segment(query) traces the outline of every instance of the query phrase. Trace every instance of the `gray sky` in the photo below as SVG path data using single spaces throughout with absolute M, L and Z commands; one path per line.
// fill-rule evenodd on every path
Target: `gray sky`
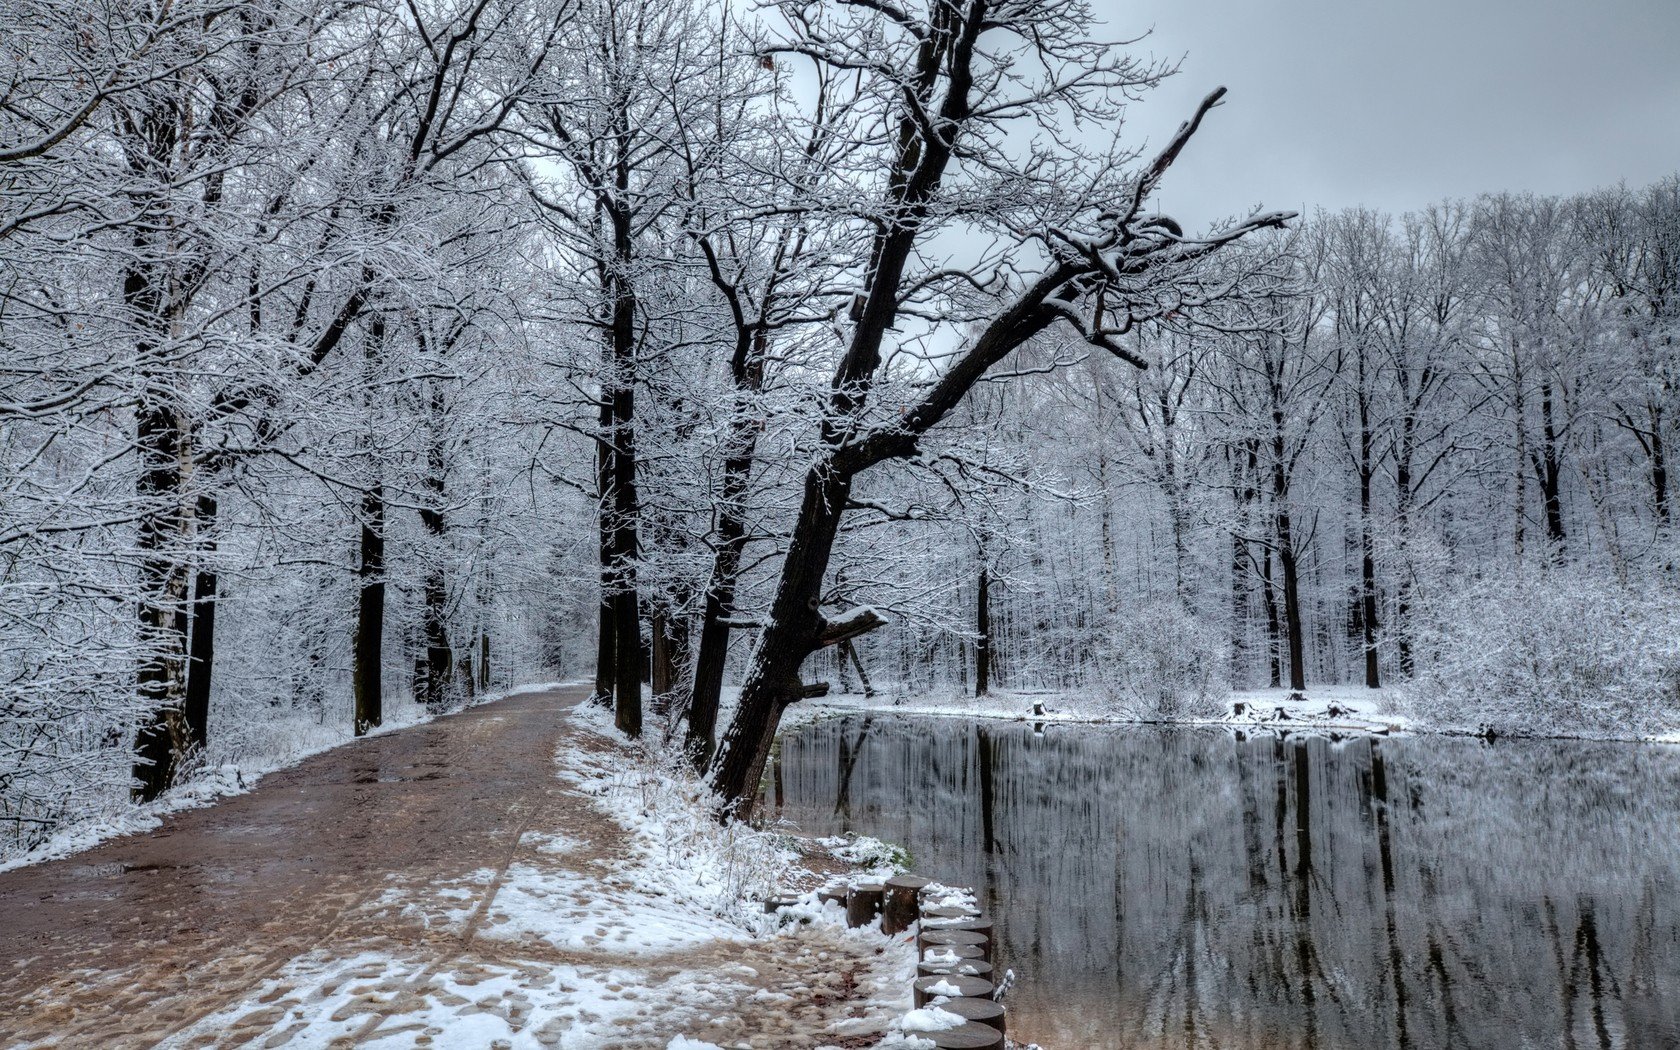
M 1184 57 L 1181 72 L 1130 112 L 1126 138 L 1162 142 L 1205 92 L 1222 83 L 1231 90 L 1226 105 L 1213 112 L 1162 188 L 1161 208 L 1195 227 L 1261 202 L 1270 208 L 1369 206 L 1397 212 L 1441 198 L 1504 189 L 1566 194 L 1616 182 L 1644 183 L 1680 169 L 1680 0 L 1092 0 L 1111 37 L 1155 30 L 1139 47 L 1162 57 Z

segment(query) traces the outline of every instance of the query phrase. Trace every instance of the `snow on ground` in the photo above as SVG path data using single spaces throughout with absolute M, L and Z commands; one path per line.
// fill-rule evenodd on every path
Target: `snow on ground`
M 948 691 L 913 695 L 885 689 L 870 699 L 858 694 L 838 694 L 806 701 L 790 708 L 782 723 L 788 727 L 801 721 L 858 711 L 888 711 L 905 714 L 975 717 L 1051 723 L 1117 724 L 1157 724 L 1094 699 L 1074 693 L 997 691 L 980 698 Z M 1372 733 L 1395 733 L 1419 728 L 1408 718 L 1394 709 L 1393 697 L 1385 691 L 1346 686 L 1313 687 L 1300 697 L 1283 688 L 1231 692 L 1224 717 L 1183 719 L 1174 724 L 1227 726 L 1270 729 L 1307 728 Z
M 225 1005 L 166 1043 L 170 1046 L 394 1047 L 599 1050 L 784 1050 L 853 1047 L 905 1050 L 932 1046 L 913 1032 L 930 1018 L 909 1008 L 915 961 L 911 940 L 846 928 L 842 909 L 805 891 L 794 906 L 766 916 L 758 898 L 769 892 L 827 881 L 804 861 L 821 848 L 780 833 L 715 822 L 701 782 L 677 762 L 616 736 L 604 711 L 580 705 L 555 757 L 560 790 L 530 814 L 506 862 L 453 879 L 411 880 L 393 873 L 390 886 L 344 922 L 358 948 L 326 944 L 287 961 L 240 1001 Z M 891 849 L 871 840 L 832 843 L 829 861 L 891 871 Z
M 0 872 L 73 855 L 112 838 L 155 830 L 167 814 L 208 806 L 221 799 L 251 791 L 266 774 L 293 766 L 308 758 L 356 740 L 347 726 L 322 726 L 309 717 L 285 723 L 266 735 L 268 744 L 253 748 L 248 746 L 233 759 L 202 767 L 154 801 L 137 806 L 121 799 L 57 830 L 46 842 L 27 852 L 0 859 Z M 382 735 L 432 720 L 436 715 L 415 704 L 394 704 L 386 713 L 385 723 L 367 735 Z M 487 703 L 518 693 L 543 691 L 575 683 L 538 683 L 482 695 L 475 703 Z

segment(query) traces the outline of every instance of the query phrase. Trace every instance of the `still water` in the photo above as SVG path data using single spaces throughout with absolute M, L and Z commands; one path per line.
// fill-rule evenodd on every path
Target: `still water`
M 1680 747 L 1596 743 L 1242 736 L 1223 730 L 1051 726 L 1041 733 L 1024 723 L 857 715 L 791 729 L 768 769 L 764 812 L 821 834 L 855 831 L 911 849 L 918 873 L 975 887 L 998 926 L 998 954 L 1022 979 L 1010 994 L 1012 1034 L 1060 1050 L 1119 1047 L 1335 1050 L 1465 1048 L 1680 1048 Z

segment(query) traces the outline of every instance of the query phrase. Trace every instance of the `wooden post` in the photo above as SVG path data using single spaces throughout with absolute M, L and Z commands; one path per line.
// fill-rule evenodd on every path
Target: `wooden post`
M 885 887 L 881 884 L 858 884 L 850 887 L 847 896 L 847 925 L 852 928 L 862 927 L 873 921 L 882 911 L 885 893 Z
M 1001 1033 L 1006 1032 L 1006 1011 L 1002 1004 L 989 999 L 967 998 L 959 998 L 940 1005 L 939 1008 L 959 1015 L 970 1021 L 994 1028 Z
M 993 993 L 995 987 L 991 981 L 981 978 L 956 975 L 935 975 L 919 977 L 913 982 L 913 1002 L 918 1009 L 924 1007 L 937 996 L 945 996 L 949 998 L 989 998 Z
M 989 980 L 993 978 L 994 966 L 982 959 L 968 958 L 945 961 L 924 961 L 918 964 L 918 976 L 929 976 L 945 974 L 979 977 Z
M 950 959 L 981 959 L 986 954 L 980 946 L 969 944 L 959 945 L 932 945 L 922 953 L 922 961 L 938 962 Z
M 992 949 L 990 935 L 969 931 L 926 931 L 921 934 L 918 943 L 919 950 L 925 952 L 931 947 L 942 947 L 956 945 L 972 945 L 978 947 L 982 953 L 981 958 L 988 962 L 992 961 Z
M 931 883 L 928 879 L 907 875 L 895 877 L 886 881 L 882 926 L 883 932 L 892 935 L 902 932 L 917 921 L 919 897 L 921 890 Z
M 1006 1045 L 1002 1031 L 983 1024 L 966 1022 L 960 1026 L 936 1032 L 921 1032 L 913 1033 L 920 1038 L 930 1040 L 938 1050 L 1001 1050 Z
M 981 918 L 967 917 L 965 918 L 931 918 L 923 920 L 920 928 L 926 932 L 941 931 L 967 931 L 985 934 L 989 938 L 994 930 L 992 920 Z

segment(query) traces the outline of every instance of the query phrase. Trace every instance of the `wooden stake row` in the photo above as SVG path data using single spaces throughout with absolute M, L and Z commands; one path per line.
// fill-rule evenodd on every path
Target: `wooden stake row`
M 1005 1046 L 1005 1008 L 994 1000 L 993 922 L 983 916 L 971 891 L 935 887 L 928 879 L 906 875 L 879 882 L 866 882 L 821 891 L 819 899 L 844 904 L 848 927 L 863 927 L 880 918 L 882 932 L 894 937 L 915 927 L 918 966 L 911 993 L 916 1008 L 934 1006 L 965 1018 L 964 1024 L 939 1031 L 917 1031 L 915 1036 L 932 1041 L 941 1050 L 1002 1050 Z

